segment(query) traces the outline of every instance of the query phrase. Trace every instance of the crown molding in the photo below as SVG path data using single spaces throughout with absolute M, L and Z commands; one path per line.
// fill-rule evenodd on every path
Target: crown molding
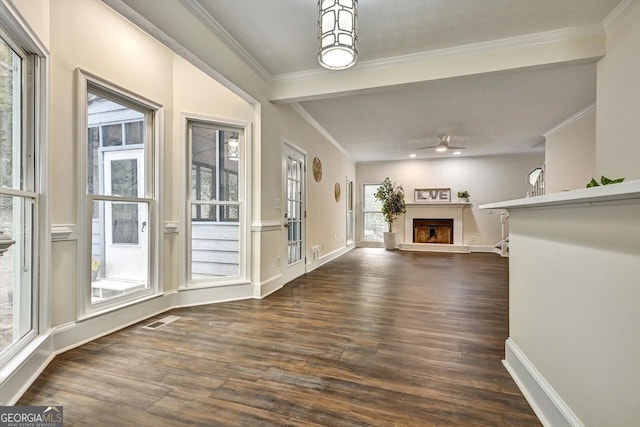
M 350 155 L 326 130 L 298 103 L 292 103 L 291 106 L 296 112 L 310 124 L 323 136 L 332 144 L 343 154 L 349 159 L 353 160 Z
M 603 25 L 606 30 L 612 25 L 618 22 L 632 10 L 637 4 L 639 0 L 623 0 L 603 21 Z
M 596 110 L 596 104 L 595 102 L 584 108 L 554 127 L 542 135 L 546 138 L 552 135 L 565 128 L 577 121 L 588 114 Z
M 520 48 L 547 43 L 569 40 L 585 37 L 603 35 L 605 27 L 601 24 L 594 24 L 585 26 L 573 27 L 531 34 L 471 44 L 416 53 L 367 61 L 361 61 L 349 70 L 369 70 L 438 58 L 473 54 L 505 49 Z M 304 80 L 311 79 L 331 73 L 335 73 L 336 71 L 314 69 L 300 72 L 280 74 L 271 77 L 273 82 Z M 639 0 L 624 0 L 634 2 Z
M 261 65 L 261 64 L 252 57 L 244 47 L 233 38 L 208 12 L 200 3 L 198 0 L 178 0 L 182 5 L 198 19 L 226 45 L 240 58 L 265 80 L 270 83 L 272 77 Z

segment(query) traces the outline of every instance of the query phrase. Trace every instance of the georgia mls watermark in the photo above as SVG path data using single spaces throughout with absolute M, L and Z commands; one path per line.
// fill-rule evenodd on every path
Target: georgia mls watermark
M 63 427 L 63 406 L 2 406 L 0 409 L 0 427 Z

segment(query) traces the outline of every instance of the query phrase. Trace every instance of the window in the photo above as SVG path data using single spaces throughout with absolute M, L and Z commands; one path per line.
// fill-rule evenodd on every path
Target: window
M 158 288 L 152 281 L 152 269 L 155 251 L 153 230 L 157 220 L 154 215 L 156 202 L 154 177 L 155 153 L 155 134 L 154 129 L 158 107 L 116 90 L 104 83 L 89 79 L 81 73 L 87 92 L 86 102 L 87 138 L 86 143 L 87 175 L 86 188 L 88 227 L 86 246 L 90 248 L 90 258 L 86 259 L 87 282 L 86 307 L 88 311 L 114 306 L 154 293 Z
M 36 221 L 39 203 L 36 185 L 36 139 L 34 123 L 36 117 L 35 92 L 39 85 L 36 77 L 38 58 L 28 54 L 18 46 L 14 39 L 0 33 L 0 362 L 4 362 L 18 351 L 38 333 L 37 292 L 37 248 L 35 244 L 37 234 Z
M 245 137 L 243 129 L 222 126 L 212 123 L 197 121 L 188 121 L 190 171 L 189 178 L 190 198 L 188 202 L 191 222 L 189 239 L 190 255 L 190 281 L 214 281 L 231 277 L 239 277 L 242 271 L 241 246 L 243 233 L 241 227 L 244 205 L 240 194 L 242 161 L 241 156 L 241 143 Z
M 381 211 L 382 205 L 380 201 L 376 200 L 374 196 L 380 184 L 364 184 L 363 193 L 363 240 L 375 242 L 383 241 L 383 235 L 385 227 L 384 217 Z

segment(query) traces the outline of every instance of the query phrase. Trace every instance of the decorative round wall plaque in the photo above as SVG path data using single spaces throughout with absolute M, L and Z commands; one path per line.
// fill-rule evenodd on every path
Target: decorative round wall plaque
M 336 183 L 334 187 L 334 195 L 336 202 L 340 202 L 341 192 L 340 184 L 338 183 Z
M 313 160 L 312 165 L 313 175 L 316 182 L 320 182 L 322 178 L 322 164 L 319 158 L 315 157 Z

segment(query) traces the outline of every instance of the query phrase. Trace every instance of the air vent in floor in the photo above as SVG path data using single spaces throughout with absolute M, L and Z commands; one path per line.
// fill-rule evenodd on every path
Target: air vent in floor
M 156 330 L 164 326 L 181 318 L 180 316 L 167 316 L 167 317 L 157 320 L 143 327 L 145 329 Z

